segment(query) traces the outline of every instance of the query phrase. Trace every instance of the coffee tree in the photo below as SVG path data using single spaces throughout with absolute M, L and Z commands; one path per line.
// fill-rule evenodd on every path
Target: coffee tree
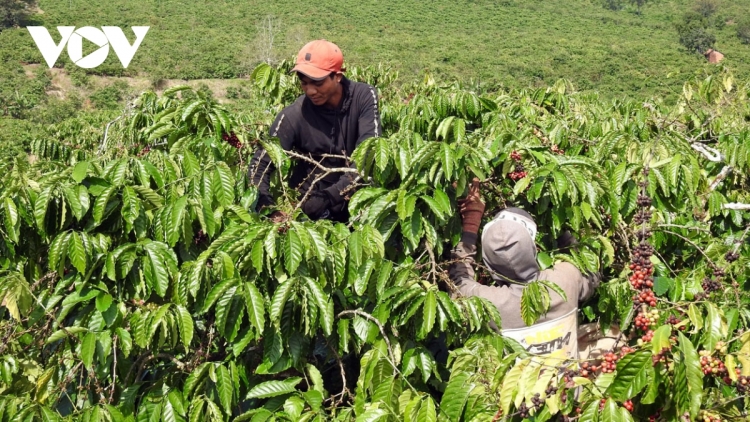
M 384 136 L 364 141 L 353 154 L 357 177 L 349 196 L 350 222 L 308 221 L 284 181 L 295 161 L 307 158 L 285 151 L 265 135 L 274 113 L 300 93 L 284 62 L 277 69 L 263 64 L 253 72 L 256 100 L 242 112 L 232 112 L 204 94 L 183 87 L 143 95 L 106 126 L 76 118 L 30 144 L 28 154 L 4 162 L 0 180 L 0 312 L 0 420 L 173 421 L 352 421 L 737 420 L 745 416 L 750 374 L 747 268 L 749 130 L 748 88 L 721 74 L 687 84 L 677 105 L 604 100 L 575 93 L 564 80 L 549 88 L 489 92 L 460 84 L 441 84 L 428 76 L 418 84 L 394 86 L 394 74 L 383 68 L 357 69 L 353 76 L 379 84 Z M 481 179 L 488 218 L 504 206 L 522 206 L 539 221 L 539 264 L 544 269 L 564 259 L 586 272 L 601 271 L 605 280 L 594 299 L 581 307 L 580 320 L 619 325 L 622 333 L 601 360 L 562 360 L 533 355 L 489 328 L 503 325 L 496 308 L 481 298 L 451 296 L 449 252 L 461 234 L 457 204 L 472 177 Z M 248 158 L 262 145 L 278 168 L 271 183 L 289 220 L 275 223 L 255 211 L 256 191 L 245 179 Z M 552 284 L 533 281 L 524 289 L 520 313 L 529 325 L 545 313 L 551 295 L 562 293 Z M 566 254 L 556 249 L 554 239 L 566 229 L 577 235 L 580 243 Z

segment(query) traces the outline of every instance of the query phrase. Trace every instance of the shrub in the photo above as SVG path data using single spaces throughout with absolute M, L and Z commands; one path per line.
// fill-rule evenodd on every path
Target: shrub
M 211 89 L 208 85 L 204 83 L 200 83 L 198 87 L 198 92 L 203 94 L 206 98 L 208 98 L 212 99 L 214 95 L 213 91 Z
M 709 22 L 705 16 L 695 11 L 692 11 L 685 14 L 681 22 L 676 25 L 680 43 L 689 51 L 702 54 L 716 43 L 716 37 L 708 31 Z
M 708 18 L 716 14 L 720 6 L 718 0 L 698 0 L 694 6 L 694 10 L 701 15 L 706 18 Z
M 0 4 L 0 32 L 4 29 L 16 26 L 20 26 L 27 21 L 31 13 L 31 9 L 34 4 L 34 0 L 3 0 Z
M 82 109 L 82 99 L 78 96 L 74 94 L 70 94 L 68 98 L 60 99 L 52 97 L 47 100 L 46 103 L 36 108 L 34 113 L 28 113 L 32 121 L 46 125 L 58 123 L 64 120 L 75 116 Z
M 708 49 L 712 48 L 716 41 L 716 37 L 704 28 L 697 27 L 695 28 L 691 28 L 690 30 L 680 34 L 680 43 L 684 45 L 688 50 L 697 52 L 697 53 L 701 54 L 705 53 Z
M 33 79 L 29 79 L 21 65 L 0 68 L 0 115 L 5 115 L 17 118 L 25 118 L 31 109 L 42 103 L 46 100 L 46 89 L 50 86 L 51 80 L 45 68 L 38 68 Z
M 616 11 L 622 10 L 624 6 L 623 0 L 602 0 L 602 6 L 606 9 Z
M 95 107 L 102 109 L 114 109 L 119 107 L 129 87 L 127 82 L 118 80 L 112 84 L 96 91 L 89 97 Z
M 737 24 L 737 35 L 740 40 L 743 44 L 750 44 L 750 20 L 746 19 Z
M 251 93 L 249 88 L 243 84 L 237 86 L 228 86 L 226 89 L 226 98 L 231 99 L 247 99 L 252 98 Z
M 90 83 L 90 78 L 84 69 L 80 68 L 76 66 L 71 66 L 69 69 L 68 74 L 74 86 L 79 87 L 88 87 Z
M 255 125 L 265 131 L 272 120 L 271 106 L 290 102 L 299 88 L 286 71 L 263 66 L 255 73 L 255 103 L 247 114 L 236 115 L 186 87 L 142 94 L 131 112 L 110 127 L 108 144 L 98 140 L 109 113 L 94 119 L 69 119 L 30 145 L 36 164 L 23 166 L 23 158 L 0 161 L 0 335 L 0 413 L 19 421 L 252 421 L 510 421 L 738 421 L 746 418 L 750 376 L 748 213 L 737 208 L 747 203 L 750 129 L 746 123 L 748 84 L 737 85 L 728 73 L 685 85 L 678 107 L 639 101 L 606 102 L 576 93 L 563 81 L 550 88 L 475 92 L 428 78 L 421 84 L 382 95 L 383 136 L 362 141 L 351 158 L 364 182 L 347 203 L 352 216 L 348 224 L 308 220 L 288 196 L 279 194 L 276 207 L 290 213 L 287 220 L 274 222 L 253 210 L 258 191 L 246 184 L 247 159 L 260 142 L 278 169 L 271 188 L 284 191 L 291 159 L 276 140 L 256 138 Z M 535 216 L 539 230 L 538 264 L 546 268 L 557 261 L 605 276 L 594 298 L 581 306 L 581 318 L 619 325 L 622 334 L 602 359 L 568 360 L 530 354 L 525 347 L 490 330 L 490 322 L 502 328 L 495 305 L 475 297 L 449 296 L 447 253 L 462 235 L 458 208 L 472 177 L 482 178 L 488 221 L 501 206 L 520 206 Z M 563 291 L 540 278 L 523 287 L 517 311 L 531 325 Z M 580 241 L 564 254 L 552 240 L 568 228 Z M 710 143 L 711 149 L 697 148 L 696 138 Z M 491 282 L 484 269 L 477 274 L 483 283 Z

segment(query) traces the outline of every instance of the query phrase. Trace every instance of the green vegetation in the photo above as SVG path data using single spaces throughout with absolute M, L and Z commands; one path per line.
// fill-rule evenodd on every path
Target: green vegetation
M 151 25 L 151 30 L 128 70 L 113 56 L 100 68 L 85 71 L 72 65 L 63 51 L 56 70 L 47 70 L 26 29 L 3 28 L 0 34 L 0 371 L 0 422 L 13 421 L 418 421 L 548 421 L 563 415 L 577 421 L 739 421 L 750 407 L 750 211 L 750 46 L 750 1 L 513 0 L 284 2 L 82 1 L 43 1 L 35 18 L 42 25 Z M 501 206 L 519 205 L 537 217 L 541 267 L 566 260 L 584 271 L 602 270 L 606 282 L 580 310 L 580 320 L 619 324 L 624 334 L 617 349 L 603 361 L 544 361 L 488 329 L 490 320 L 501 326 L 495 307 L 482 299 L 449 297 L 448 252 L 461 234 L 457 204 L 472 177 L 481 178 L 488 217 Z M 365 183 L 350 200 L 350 225 L 309 221 L 300 211 L 294 192 L 282 188 L 293 160 L 266 133 L 275 113 L 301 93 L 287 61 L 305 41 L 320 36 L 337 42 L 345 50 L 351 78 L 375 84 L 380 91 L 384 137 L 365 141 L 352 157 Z M 253 211 L 257 193 L 246 181 L 247 160 L 261 144 L 280 169 L 271 184 L 290 220 L 276 223 Z M 522 317 L 531 323 L 546 311 L 551 286 L 533 281 L 523 293 Z M 217 92 L 211 80 L 157 92 L 134 88 L 143 82 L 158 90 L 179 78 L 243 78 Z M 552 239 L 567 229 L 581 241 L 569 254 L 558 251 Z M 695 52 L 710 44 L 728 56 L 721 66 L 709 65 Z M 491 283 L 480 265 L 478 280 Z M 255 65 L 265 59 L 280 66 Z M 240 144 L 225 142 L 234 133 Z
M 737 35 L 740 40 L 743 44 L 750 44 L 750 19 L 744 17 L 741 22 L 737 26 Z
M 118 109 L 121 103 L 125 97 L 128 90 L 128 86 L 126 82 L 121 81 L 117 81 L 106 87 L 100 89 L 92 93 L 89 97 L 96 108 L 103 109 Z
M 710 48 L 713 48 L 717 38 L 710 32 L 705 18 L 701 15 L 697 13 L 690 13 L 684 16 L 683 21 L 677 25 L 677 31 L 680 37 L 680 43 L 688 50 L 695 53 L 702 54 Z
M 0 32 L 4 29 L 23 25 L 29 23 L 29 18 L 34 14 L 32 9 L 35 2 L 34 0 L 4 0 L 0 5 Z
M 260 59 L 278 60 L 292 57 L 306 40 L 323 36 L 340 44 L 350 64 L 363 65 L 383 63 L 399 69 L 403 82 L 417 80 L 426 69 L 441 79 L 474 80 L 487 84 L 500 83 L 509 87 L 546 86 L 564 77 L 581 91 L 596 91 L 610 99 L 625 95 L 643 98 L 657 95 L 673 101 L 683 82 L 698 72 L 713 69 L 703 58 L 685 54 L 674 28 L 686 11 L 694 9 L 694 0 L 667 0 L 643 4 L 640 16 L 635 5 L 625 1 L 614 10 L 606 9 L 599 0 L 522 1 L 518 0 L 476 0 L 416 2 L 392 2 L 333 0 L 315 4 L 298 0 L 279 2 L 235 2 L 216 0 L 208 2 L 184 2 L 169 0 L 86 2 L 78 0 L 39 2 L 44 13 L 36 16 L 48 29 L 58 25 L 151 25 L 151 29 L 130 67 L 124 71 L 112 53 L 106 64 L 88 73 L 110 75 L 141 75 L 152 79 L 245 78 Z M 750 75 L 750 49 L 740 42 L 734 24 L 714 31 L 716 47 L 728 57 L 725 63 L 740 79 Z M 42 60 L 24 29 L 0 32 L 0 47 L 13 57 L 7 64 Z M 726 21 L 738 21 L 750 13 L 750 0 L 720 2 L 717 13 Z M 67 67 L 65 52 L 57 65 Z
M 350 198 L 350 224 L 307 220 L 292 192 L 283 189 L 293 160 L 266 134 L 274 112 L 300 93 L 287 64 L 280 68 L 260 65 L 245 88 L 242 112 L 230 112 L 204 91 L 181 87 L 142 94 L 126 112 L 86 113 L 46 127 L 18 153 L 0 161 L 0 421 L 180 422 L 189 421 L 467 421 L 544 422 L 562 415 L 579 421 L 736 421 L 747 413 L 750 376 L 750 212 L 736 205 L 750 203 L 749 84 L 737 84 L 728 72 L 687 83 L 674 106 L 636 100 L 603 100 L 596 95 L 577 93 L 562 81 L 549 88 L 485 91 L 475 85 L 439 82 L 432 78 L 397 87 L 392 73 L 375 67 L 352 69 L 358 80 L 379 82 L 384 135 L 361 143 L 352 157 L 365 184 Z M 494 305 L 480 298 L 451 298 L 448 252 L 462 232 L 457 206 L 473 176 L 482 180 L 487 220 L 499 206 L 518 205 L 532 213 L 539 224 L 540 267 L 567 260 L 585 272 L 601 270 L 605 281 L 581 311 L 580 319 L 619 324 L 624 334 L 615 350 L 599 361 L 534 357 L 515 342 L 492 332 L 489 322 L 502 326 Z M 279 207 L 291 215 L 287 221 L 273 222 L 253 210 L 258 191 L 246 183 L 247 162 L 257 146 L 263 146 L 279 170 L 273 180 Z M 547 311 L 550 295 L 563 293 L 543 281 L 532 281 L 522 293 L 521 316 L 530 324 Z M 573 231 L 580 243 L 562 254 L 552 240 L 564 230 Z M 490 282 L 480 264 L 479 281 Z
M 684 14 L 680 22 L 675 25 L 680 39 L 680 43 L 689 51 L 703 55 L 709 48 L 714 48 L 717 40 L 713 32 L 726 26 L 726 18 L 719 12 L 720 8 L 719 3 L 715 0 L 698 0 L 692 9 Z M 744 43 L 742 35 L 742 27 L 738 25 L 737 33 L 740 41 Z

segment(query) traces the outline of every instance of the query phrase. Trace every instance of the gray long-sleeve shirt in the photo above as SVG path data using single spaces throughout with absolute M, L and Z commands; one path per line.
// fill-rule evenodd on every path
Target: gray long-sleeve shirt
M 496 306 L 502 318 L 502 327 L 508 329 L 527 327 L 521 317 L 520 308 L 522 291 L 525 286 L 521 284 L 511 284 L 500 286 L 485 286 L 475 281 L 474 259 L 477 249 L 476 245 L 466 244 L 461 242 L 452 250 L 452 259 L 457 261 L 449 269 L 449 275 L 462 296 L 477 296 L 485 298 Z M 600 281 L 599 275 L 584 276 L 573 264 L 562 262 L 549 269 L 539 272 L 538 280 L 547 280 L 561 287 L 566 294 L 568 300 L 564 300 L 561 296 L 554 292 L 550 292 L 551 302 L 549 312 L 541 317 L 536 323 L 540 323 L 562 317 L 578 307 L 578 303 L 584 301 L 592 296 Z
M 497 217 L 485 227 L 482 240 L 483 261 L 494 273 L 492 278 L 499 282 L 500 286 L 485 286 L 475 281 L 476 234 L 464 233 L 462 240 L 452 251 L 453 263 L 449 269 L 449 276 L 458 289 L 458 295 L 482 297 L 493 303 L 501 314 L 502 335 L 515 339 L 529 352 L 572 359 L 577 356 L 577 315 L 578 303 L 590 298 L 600 283 L 599 273 L 585 276 L 572 264 L 565 262 L 559 263 L 544 271 L 540 271 L 536 261 L 536 250 L 534 240 L 536 226 L 532 220 L 521 214 L 511 212 Z M 545 280 L 558 286 L 565 292 L 565 298 L 554 291 L 550 291 L 550 306 L 548 312 L 540 317 L 531 327 L 527 326 L 521 316 L 521 297 L 526 285 L 535 280 Z

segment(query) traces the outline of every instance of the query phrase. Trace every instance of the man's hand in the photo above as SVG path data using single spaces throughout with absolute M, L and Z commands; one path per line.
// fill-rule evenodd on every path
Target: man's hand
M 256 205 L 256 209 L 259 213 L 263 208 L 267 207 L 270 207 L 274 205 L 274 201 L 272 197 L 270 195 L 266 195 L 260 194 L 257 201 Z
M 268 218 L 273 222 L 276 223 L 280 223 L 285 221 L 288 220 L 288 214 L 277 210 L 270 214 Z
M 576 238 L 571 234 L 569 230 L 564 231 L 557 239 L 557 245 L 560 251 L 566 253 L 570 248 L 578 243 Z
M 326 210 L 332 205 L 329 197 L 326 193 L 320 192 L 315 192 L 310 195 L 302 206 L 303 211 L 310 219 L 315 220 L 321 218 Z
M 480 182 L 478 178 L 473 178 L 467 197 L 459 202 L 463 225 L 463 231 L 477 234 L 478 232 L 485 209 L 485 204 L 482 202 L 479 187 Z

